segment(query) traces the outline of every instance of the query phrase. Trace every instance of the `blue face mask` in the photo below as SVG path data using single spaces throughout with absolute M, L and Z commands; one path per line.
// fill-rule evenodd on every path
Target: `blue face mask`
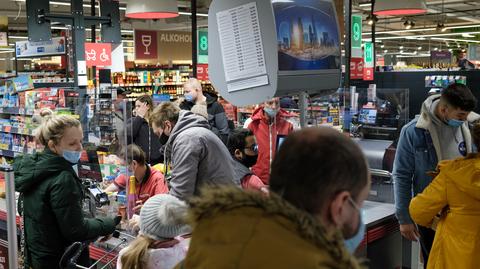
M 269 108 L 264 108 L 264 112 L 271 118 L 273 118 L 277 115 L 278 111 L 278 110 L 273 109 Z
M 63 150 L 63 156 L 66 160 L 72 164 L 77 164 L 79 161 L 81 157 L 81 151 L 75 151 Z
M 449 119 L 447 123 L 449 126 L 454 127 L 459 127 L 463 125 L 464 123 L 464 121 L 453 119 Z
M 185 96 L 184 96 L 186 101 L 189 102 L 193 102 L 193 95 L 189 94 L 185 94 Z
M 343 241 L 348 251 L 353 254 L 358 247 L 362 241 L 364 237 L 366 226 L 363 219 L 364 211 L 364 210 L 359 208 L 354 201 L 350 198 L 349 199 L 350 201 L 354 207 L 359 213 L 359 225 L 357 231 L 357 233 L 352 237 Z

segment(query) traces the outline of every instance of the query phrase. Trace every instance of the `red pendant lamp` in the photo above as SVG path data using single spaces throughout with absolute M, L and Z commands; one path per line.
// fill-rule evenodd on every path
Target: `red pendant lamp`
M 173 18 L 179 16 L 177 2 L 176 0 L 128 0 L 127 3 L 126 12 L 125 16 L 128 18 L 137 19 L 158 19 Z
M 374 14 L 380 16 L 400 16 L 409 15 L 422 14 L 427 12 L 427 8 L 424 0 L 376 0 L 374 8 Z

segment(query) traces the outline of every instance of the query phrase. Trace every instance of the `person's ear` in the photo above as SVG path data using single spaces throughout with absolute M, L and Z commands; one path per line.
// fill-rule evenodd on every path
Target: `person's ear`
M 135 160 L 133 160 L 132 163 L 132 168 L 134 172 L 136 170 L 138 166 L 138 162 Z
M 243 160 L 243 153 L 238 149 L 236 149 L 234 153 L 234 155 L 236 158 L 241 160 L 242 158 Z
M 345 218 L 348 213 L 349 212 L 345 210 L 348 203 L 348 198 L 350 197 L 350 193 L 346 191 L 342 191 L 335 196 L 330 203 L 329 208 L 328 206 L 329 211 L 330 219 L 333 225 L 337 227 L 341 227 L 344 223 Z
M 58 154 L 55 149 L 55 144 L 53 140 L 49 140 L 48 142 L 48 146 L 51 151 Z

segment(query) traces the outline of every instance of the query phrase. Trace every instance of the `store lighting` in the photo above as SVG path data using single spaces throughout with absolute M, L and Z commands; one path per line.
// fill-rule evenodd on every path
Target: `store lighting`
M 404 22 L 403 26 L 404 24 L 405 29 L 409 30 L 410 29 L 414 27 L 415 25 L 415 24 L 412 20 L 408 20 L 408 19 Z
M 367 24 L 369 25 L 373 25 L 378 22 L 378 17 L 375 15 L 369 14 L 366 19 Z
M 127 7 L 125 17 L 133 19 L 162 19 L 178 17 L 179 15 L 178 8 L 176 0 L 127 0 Z
M 16 39 L 28 39 L 28 37 L 26 36 L 9 36 L 9 38 Z
M 380 31 L 374 33 L 376 34 L 393 34 L 397 33 L 414 32 L 418 32 L 435 31 L 438 29 L 436 28 L 415 28 L 417 29 L 404 30 L 400 30 Z M 467 25 L 451 26 L 445 27 L 445 30 L 457 29 L 470 28 L 476 28 L 480 27 L 480 24 L 475 24 L 471 25 Z M 362 35 L 371 35 L 371 32 L 363 32 Z
M 404 53 L 403 49 L 402 51 L 401 49 L 399 53 L 401 54 Z
M 388 53 L 388 50 L 384 50 L 384 53 Z
M 386 46 L 384 45 L 379 46 L 382 48 L 383 48 Z
M 443 23 L 438 23 L 436 29 L 436 30 L 441 32 L 445 32 L 447 29 Z
M 376 0 L 374 7 L 374 14 L 377 15 L 384 16 L 407 15 L 422 14 L 427 12 L 427 8 L 424 0 L 404 0 L 400 1 L 384 0 Z
M 405 46 L 402 46 L 398 47 L 402 50 L 404 47 Z
M 421 50 L 423 48 L 420 46 L 416 49 Z
M 372 3 L 362 3 L 358 5 L 360 6 L 358 7 L 371 7 Z
M 438 40 L 445 41 L 443 40 L 452 41 L 462 42 L 471 43 L 480 43 L 480 41 L 476 40 L 459 39 L 443 38 L 437 38 L 433 37 L 430 39 L 434 40 Z M 458 47 L 460 47 L 459 45 Z
M 462 35 L 462 33 L 439 33 L 435 34 L 429 34 L 421 35 L 399 36 L 395 36 L 381 37 L 377 37 L 377 39 L 382 40 L 386 40 L 403 39 L 407 39 L 412 37 L 416 37 L 419 40 L 425 40 L 425 37 L 436 37 L 451 36 L 455 36 Z M 480 34 L 480 31 L 476 31 L 474 32 L 469 32 L 466 34 Z
M 474 37 L 476 36 L 466 33 L 465 33 L 461 35 L 463 36 L 461 37 L 470 38 Z

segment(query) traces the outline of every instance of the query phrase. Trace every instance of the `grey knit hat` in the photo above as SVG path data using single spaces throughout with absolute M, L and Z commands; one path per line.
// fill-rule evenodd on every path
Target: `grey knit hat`
M 186 203 L 171 195 L 167 194 L 158 194 L 147 200 L 141 209 L 140 216 L 140 232 L 146 236 L 156 240 L 163 240 L 190 233 L 192 228 L 186 224 L 185 219 L 187 213 L 188 207 Z

